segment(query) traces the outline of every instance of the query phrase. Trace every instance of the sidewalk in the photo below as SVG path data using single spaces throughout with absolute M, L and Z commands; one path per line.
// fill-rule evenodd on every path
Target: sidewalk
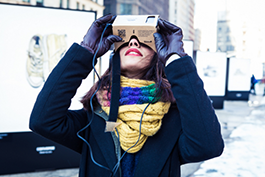
M 235 150 L 235 143 L 239 141 L 240 138 L 246 138 L 244 146 L 249 147 L 245 145 L 249 139 L 245 137 L 238 138 L 238 135 L 235 133 L 243 134 L 243 132 L 248 130 L 257 133 L 255 129 L 260 130 L 258 134 L 264 130 L 265 133 L 265 97 L 260 96 L 256 96 L 250 95 L 250 102 L 244 101 L 224 101 L 224 109 L 220 110 L 216 110 L 216 113 L 220 122 L 221 126 L 222 135 L 225 141 L 225 149 L 224 153 L 220 157 L 204 162 L 188 164 L 182 166 L 182 177 L 195 177 L 199 176 L 208 177 L 219 177 L 223 176 L 228 177 L 238 177 L 238 175 L 242 175 L 239 177 L 250 177 L 254 176 L 247 173 L 244 175 L 237 173 L 238 169 L 234 168 L 241 168 L 240 164 L 233 160 L 238 160 L 238 156 L 235 156 L 236 159 L 233 159 L 234 156 L 226 152 L 230 153 L 229 149 Z M 51 171 L 39 172 L 26 173 L 9 175 L 0 175 L 0 177 L 78 177 L 78 168 L 72 169 L 64 169 Z M 241 155 L 246 159 L 240 161 L 245 162 L 244 166 L 250 162 L 246 161 L 252 159 L 251 163 L 255 164 L 257 163 L 253 163 L 257 161 L 261 164 L 262 164 L 259 160 L 259 156 L 264 164 L 264 156 L 246 152 L 241 147 L 240 152 L 238 148 L 237 150 L 241 153 L 246 153 Z M 233 176 L 231 171 L 225 175 L 224 169 L 229 169 L 234 170 L 237 175 Z M 229 161 L 234 162 L 234 165 L 226 164 Z M 251 125 L 258 125 L 256 124 L 263 126 L 264 128 L 257 126 L 248 126 Z M 257 143 L 257 141 L 249 141 L 249 143 Z M 265 137 L 259 141 L 264 142 Z M 257 169 L 252 166 L 252 169 L 257 171 Z M 253 158 L 257 159 L 253 162 Z M 244 171 L 252 171 L 247 169 Z M 260 148 L 255 148 L 259 150 L 261 151 Z M 264 172 L 260 177 L 265 174 Z M 256 157 L 252 157 L 253 154 Z M 263 169 L 265 165 L 261 167 Z
M 265 163 L 264 161 L 265 157 L 264 153 L 265 147 L 264 138 L 265 140 L 265 97 L 250 95 L 250 102 L 242 101 L 225 101 L 224 108 L 223 110 L 216 110 L 216 113 L 221 124 L 222 133 L 225 143 L 225 148 L 223 154 L 219 157 L 197 164 L 191 164 L 187 166 L 183 166 L 182 177 L 198 177 L 196 176 L 210 177 L 263 177 L 265 173 L 265 168 L 264 170 Z
M 0 177 L 78 177 L 79 168 L 78 170 L 78 168 L 74 168 L 72 169 L 65 169 L 49 171 L 38 172 L 22 173 L 16 174 L 4 175 L 0 175 Z

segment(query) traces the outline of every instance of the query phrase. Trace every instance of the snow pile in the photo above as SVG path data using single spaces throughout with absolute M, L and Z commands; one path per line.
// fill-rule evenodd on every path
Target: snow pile
M 203 163 L 198 171 L 194 173 L 195 177 L 199 176 L 208 177 L 264 177 L 265 175 L 265 126 L 262 122 L 258 121 L 251 122 L 248 124 L 242 124 L 232 132 L 229 139 L 225 140 L 225 148 L 223 154 L 219 157 L 206 161 Z

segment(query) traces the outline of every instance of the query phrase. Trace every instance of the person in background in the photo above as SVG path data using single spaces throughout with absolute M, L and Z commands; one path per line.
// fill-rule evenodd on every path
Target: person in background
M 79 177 L 93 177 L 98 176 L 107 177 L 111 176 L 120 177 L 161 177 L 180 177 L 180 166 L 187 163 L 198 162 L 220 156 L 223 152 L 224 144 L 220 130 L 220 125 L 210 100 L 203 87 L 203 83 L 197 73 L 196 67 L 191 57 L 184 52 L 182 40 L 183 36 L 180 28 L 162 19 L 158 20 L 159 31 L 154 36 L 157 51 L 156 52 L 149 47 L 139 42 L 136 36 L 131 38 L 129 42 L 115 50 L 112 60 L 120 59 L 121 68 L 119 108 L 116 127 L 113 131 L 105 132 L 106 123 L 109 118 L 111 91 L 112 87 L 111 82 L 112 66 L 101 76 L 100 82 L 94 84 L 81 100 L 83 108 L 79 110 L 69 110 L 71 99 L 82 82 L 93 69 L 93 57 L 100 57 L 108 51 L 113 43 L 121 41 L 120 37 L 112 34 L 111 27 L 107 27 L 102 40 L 101 47 L 97 50 L 100 45 L 100 38 L 105 28 L 107 23 L 112 23 L 115 17 L 110 14 L 98 19 L 92 24 L 80 45 L 75 43 L 70 48 L 52 72 L 38 96 L 30 117 L 30 129 L 34 132 L 63 145 L 81 154 Z
M 256 79 L 254 75 L 252 75 L 251 79 L 251 83 L 250 92 L 251 94 L 256 95 L 255 86 L 255 84 L 259 81 L 257 80 Z

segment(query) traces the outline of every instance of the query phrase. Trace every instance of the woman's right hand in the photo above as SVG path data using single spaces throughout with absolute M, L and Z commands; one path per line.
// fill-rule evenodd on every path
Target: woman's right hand
M 183 47 L 183 41 L 182 43 L 183 36 L 181 28 L 180 28 L 169 22 L 161 19 L 158 20 L 159 31 L 156 33 L 154 33 L 155 42 L 157 51 L 158 58 L 159 58 L 161 62 L 165 64 L 168 59 L 171 55 L 176 54 L 182 57 L 187 55 L 184 50 Z
M 101 35 L 103 32 L 107 24 L 111 24 L 112 24 L 116 17 L 110 14 L 105 16 L 104 16 L 94 21 L 90 28 L 88 29 L 87 33 L 84 37 L 83 40 L 80 45 L 85 48 L 89 51 L 94 55 L 96 52 L 100 44 L 100 41 Z M 111 46 L 114 42 L 118 42 L 122 40 L 120 37 L 112 34 L 112 29 L 111 25 L 106 29 L 106 30 L 104 33 L 103 40 L 102 38 L 100 49 L 99 48 L 97 55 L 96 53 L 96 57 L 99 57 L 103 55 L 109 50 Z

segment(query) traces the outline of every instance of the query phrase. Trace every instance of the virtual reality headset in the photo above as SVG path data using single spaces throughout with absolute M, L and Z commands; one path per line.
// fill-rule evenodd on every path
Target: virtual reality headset
M 114 21 L 112 25 L 113 34 L 118 36 L 122 38 L 122 42 L 115 42 L 115 51 L 117 51 L 124 43 L 128 43 L 132 36 L 136 36 L 140 43 L 142 43 L 148 46 L 154 50 L 156 52 L 155 42 L 154 39 L 153 34 L 158 31 L 157 30 L 157 26 L 159 15 L 118 15 Z

